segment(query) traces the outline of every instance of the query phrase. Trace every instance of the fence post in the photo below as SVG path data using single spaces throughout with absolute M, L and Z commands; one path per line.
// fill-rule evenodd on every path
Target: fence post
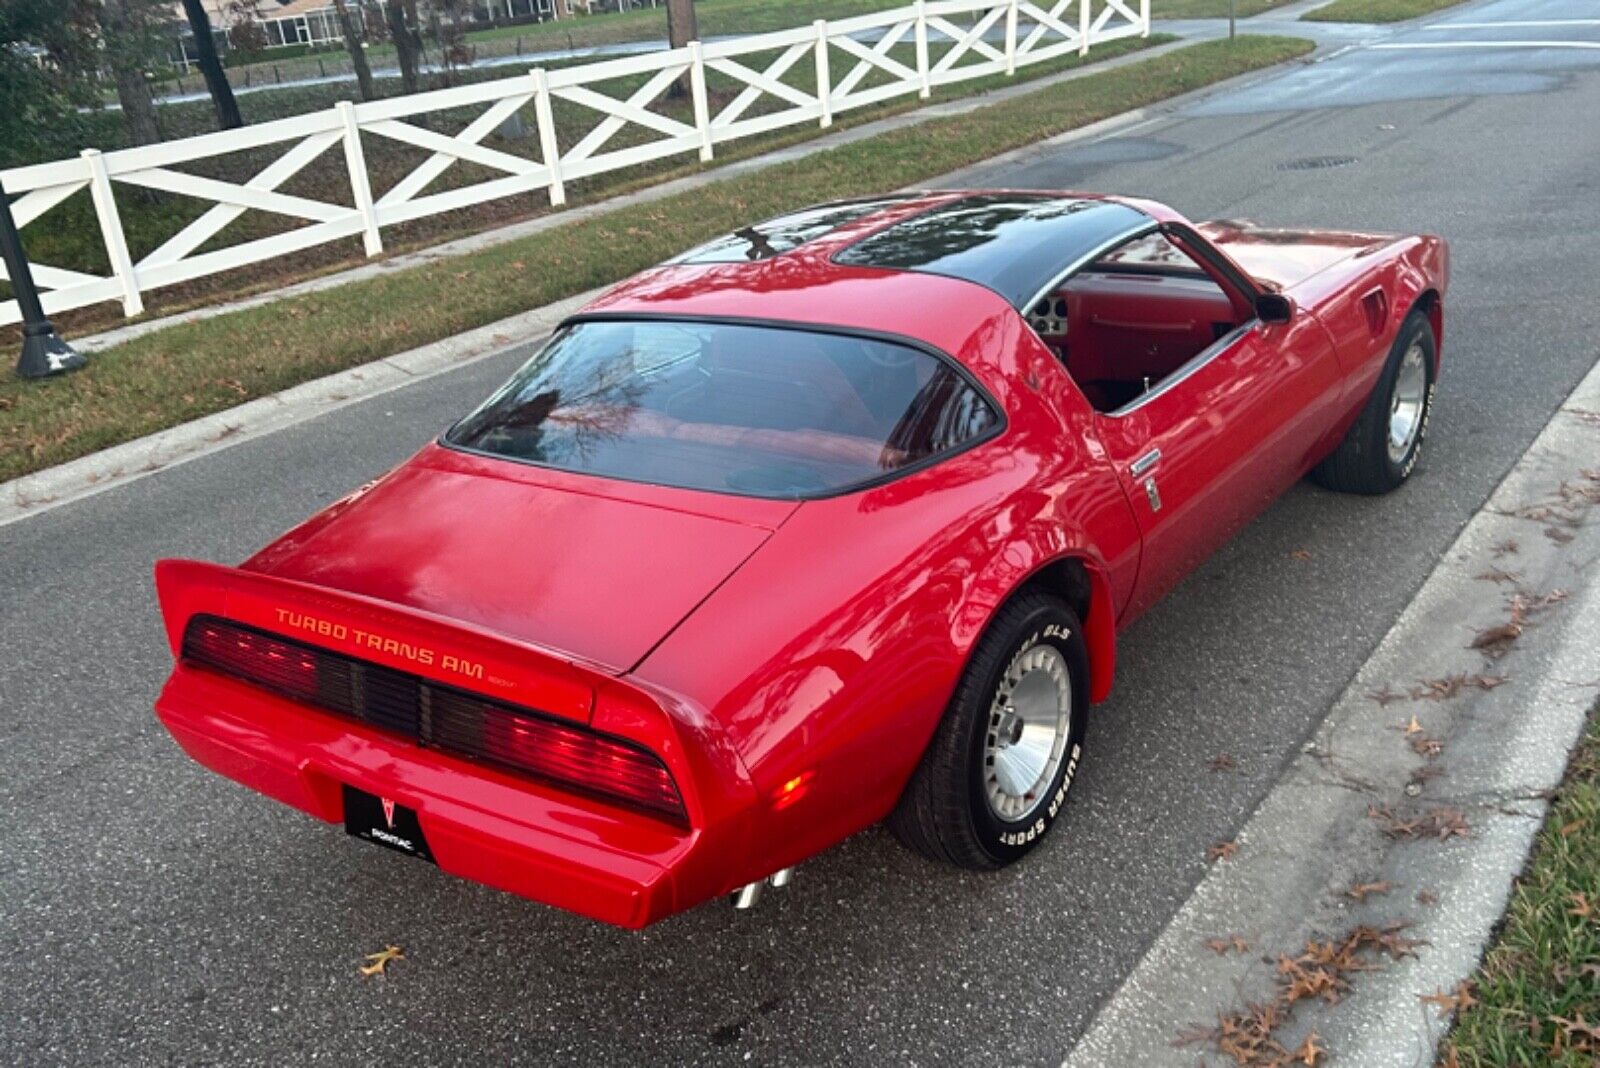
M 1150 5 L 1150 0 L 1141 0 L 1140 7 L 1141 37 L 1149 37 L 1151 30 Z
M 815 59 L 817 94 L 821 110 L 820 125 L 824 129 L 832 124 L 831 98 L 831 77 L 828 52 L 827 22 L 819 19 L 814 22 L 816 33 Z
M 355 207 L 362 216 L 365 254 L 370 257 L 382 253 L 382 243 L 360 137 L 360 131 L 353 104 L 349 101 L 338 101 L 335 106 L 344 127 L 343 145 Z
M 1018 0 L 1009 0 L 1006 14 L 1005 27 L 1005 44 L 1006 76 L 1014 76 L 1016 68 L 1016 55 L 1018 20 Z
M 700 131 L 702 141 L 699 157 L 702 161 L 710 161 L 713 157 L 713 150 L 704 63 L 700 41 L 690 41 L 688 45 L 691 61 L 690 68 L 692 97 L 696 128 Z
M 1079 55 L 1084 56 L 1088 55 L 1090 40 L 1090 0 L 1080 0 L 1080 42 Z
M 921 82 L 919 97 L 928 98 L 931 94 L 925 4 L 924 0 L 915 0 L 915 30 L 914 34 L 917 69 Z
M 547 74 L 543 68 L 535 68 L 530 72 L 534 86 L 535 115 L 543 160 L 550 173 L 549 193 L 551 206 L 557 207 L 565 203 L 564 184 L 561 173 L 560 152 L 557 138 Z
M 17 302 L 22 326 L 23 342 L 15 372 L 23 378 L 38 378 L 78 369 L 86 365 L 86 358 L 75 351 L 57 334 L 53 325 L 45 315 L 10 207 L 10 197 L 0 182 L 0 255 Z
M 84 149 L 81 154 L 89 170 L 91 194 L 113 275 L 121 282 L 125 316 L 130 318 L 141 314 L 144 308 L 127 245 L 112 187 L 102 154 L 97 149 Z

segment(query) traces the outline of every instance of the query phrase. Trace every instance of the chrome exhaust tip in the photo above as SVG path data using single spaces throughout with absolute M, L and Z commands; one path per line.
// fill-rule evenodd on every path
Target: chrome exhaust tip
M 734 891 L 731 896 L 733 907 L 737 910 L 753 909 L 760 899 L 764 887 L 769 885 L 774 888 L 783 888 L 791 883 L 794 871 L 793 867 L 787 867 L 776 872 L 764 879 L 747 884 Z

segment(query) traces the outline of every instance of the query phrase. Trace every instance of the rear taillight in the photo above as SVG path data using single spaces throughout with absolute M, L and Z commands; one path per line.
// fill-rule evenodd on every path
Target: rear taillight
M 184 656 L 230 674 L 239 676 L 301 700 L 314 701 L 317 695 L 317 656 L 313 651 L 279 639 L 206 620 L 197 620 L 189 629 L 185 639 Z
M 687 821 L 682 798 L 668 770 L 658 757 L 635 744 L 551 719 L 538 713 L 449 687 L 406 673 L 203 615 L 190 622 L 183 642 L 183 658 L 303 702 L 410 736 L 420 745 L 487 762 L 658 815 L 683 825 Z
M 637 806 L 682 819 L 683 809 L 675 784 L 666 768 L 652 755 L 638 749 L 589 732 L 571 729 L 548 721 L 505 714 L 485 720 L 484 742 L 492 758 L 561 782 L 589 784 L 607 794 L 624 799 Z

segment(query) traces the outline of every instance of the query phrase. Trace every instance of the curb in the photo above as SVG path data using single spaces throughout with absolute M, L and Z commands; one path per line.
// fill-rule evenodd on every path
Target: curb
M 1595 365 L 1465 528 L 1236 837 L 1237 854 L 1215 862 L 1064 1060 L 1064 1068 L 1120 1064 L 1192 1064 L 1220 1051 L 1213 1026 L 1225 1015 L 1272 1002 L 1280 989 L 1275 963 L 1299 955 L 1310 938 L 1337 939 L 1363 925 L 1376 932 L 1400 922 L 1410 952 L 1372 958 L 1380 967 L 1349 976 L 1354 988 L 1331 1005 L 1310 997 L 1282 1010 L 1272 1038 L 1294 1051 L 1311 1037 L 1340 1063 L 1401 1068 L 1432 1062 L 1451 1021 L 1417 999 L 1451 990 L 1472 975 L 1506 908 L 1514 878 L 1521 871 L 1598 691 L 1573 682 L 1600 677 L 1600 591 L 1584 568 L 1600 557 L 1600 525 L 1588 484 L 1600 445 L 1600 364 Z M 1475 635 L 1506 624 L 1513 589 L 1534 605 L 1521 632 L 1493 660 L 1471 647 Z M 1464 824 L 1447 834 L 1394 833 L 1385 813 L 1406 819 L 1457 814 Z M 1430 695 L 1428 683 L 1503 675 L 1485 690 L 1468 684 Z M 1236 934 L 1246 943 L 1235 953 L 1225 943 Z M 1383 890 L 1351 896 L 1359 885 Z M 1432 751 L 1413 748 L 1419 734 Z

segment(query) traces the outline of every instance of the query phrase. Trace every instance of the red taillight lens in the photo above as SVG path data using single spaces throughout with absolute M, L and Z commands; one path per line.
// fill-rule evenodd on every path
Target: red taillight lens
M 226 672 L 242 677 L 301 700 L 315 701 L 318 691 L 317 656 L 303 647 L 255 632 L 207 621 L 201 621 L 190 627 L 185 639 L 185 654 Z
M 198 617 L 188 626 L 183 646 L 183 658 L 299 700 L 417 740 L 419 744 L 526 773 L 684 824 L 688 823 L 683 800 L 668 769 L 654 753 L 628 742 L 563 724 L 519 708 L 425 680 L 420 677 L 209 617 Z
M 652 754 L 595 734 L 512 714 L 500 714 L 483 720 L 483 740 L 488 757 L 561 782 L 592 790 L 681 821 L 685 818 L 682 801 L 667 769 Z

